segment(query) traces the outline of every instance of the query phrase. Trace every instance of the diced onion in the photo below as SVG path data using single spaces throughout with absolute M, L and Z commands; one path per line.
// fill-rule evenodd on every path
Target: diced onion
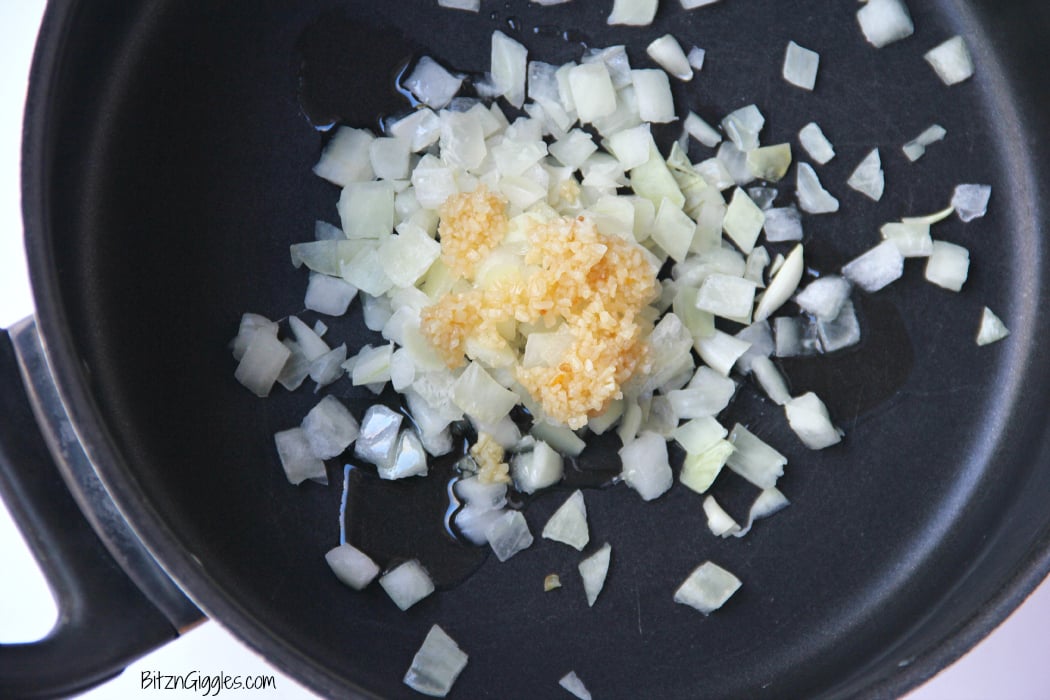
M 568 71 L 568 81 L 571 88 L 572 99 L 576 107 L 579 120 L 583 123 L 588 123 L 615 113 L 617 106 L 617 95 L 605 63 L 600 62 L 579 64 Z
M 726 213 L 723 225 L 726 234 L 745 254 L 750 253 L 754 246 L 765 222 L 765 214 L 750 198 L 743 189 L 737 188 L 734 192 Z
M 525 493 L 532 493 L 557 483 L 563 478 L 563 458 L 546 443 L 538 440 L 531 451 L 519 453 L 513 459 L 511 463 L 511 472 L 516 488 Z
M 766 240 L 771 243 L 803 240 L 803 233 L 801 215 L 795 205 L 781 208 L 771 208 L 764 211 L 765 216 L 764 229 Z
M 380 477 L 384 479 L 393 480 L 416 476 L 426 476 L 428 472 L 427 455 L 421 440 L 412 428 L 400 431 L 392 460 L 389 466 L 379 466 L 377 470 Z
M 709 495 L 703 500 L 703 509 L 707 518 L 707 525 L 713 535 L 724 537 L 740 530 L 740 526 L 733 519 L 718 503 L 713 496 Z
M 850 187 L 876 201 L 880 200 L 883 194 L 885 185 L 884 173 L 882 169 L 879 151 L 876 147 L 861 162 L 852 173 L 847 182 Z
M 491 73 L 494 84 L 500 95 L 504 96 L 511 105 L 518 108 L 523 107 L 526 91 L 527 51 L 522 44 L 509 37 L 499 30 L 493 32 L 491 43 Z
M 652 23 L 658 4 L 658 0 L 614 0 L 612 12 L 606 20 L 609 25 L 646 26 Z
M 694 45 L 687 54 L 687 59 L 689 64 L 694 70 L 698 72 L 702 70 L 705 58 L 705 50 Z
M 788 461 L 785 457 L 741 425 L 737 423 L 730 433 L 729 439 L 735 449 L 727 461 L 727 465 L 735 472 L 760 488 L 772 488 L 779 477 L 783 475 L 783 468 Z
M 967 249 L 961 246 L 944 241 L 934 241 L 932 251 L 927 261 L 925 276 L 927 280 L 945 289 L 956 292 L 960 291 L 968 276 L 969 262 L 969 253 Z
M 791 399 L 790 392 L 785 379 L 771 359 L 765 356 L 754 358 L 752 365 L 752 373 L 758 383 L 769 398 L 778 405 L 783 405 Z
M 699 290 L 696 300 L 697 308 L 717 316 L 745 324 L 749 323 L 755 295 L 755 284 L 749 280 L 739 277 L 715 273 L 706 277 Z
M 721 142 L 722 138 L 720 134 L 707 122 L 693 112 L 689 112 L 686 117 L 683 124 L 686 132 L 695 139 L 704 145 L 710 147 L 715 147 Z
M 542 532 L 542 537 L 569 545 L 581 552 L 589 541 L 589 531 L 587 521 L 586 507 L 582 491 L 576 490 L 569 497 L 555 512 L 549 519 Z
M 480 8 L 480 0 L 437 0 L 439 6 L 451 9 L 455 9 L 473 12 L 479 12 Z
M 380 585 L 395 604 L 403 611 L 408 609 L 434 592 L 435 588 L 433 582 L 427 572 L 417 560 L 409 560 L 388 571 L 379 578 Z
M 905 38 L 914 33 L 914 26 L 907 9 L 902 0 L 869 0 L 856 14 L 860 26 L 867 41 L 877 48 L 882 47 Z
M 815 214 L 830 213 L 838 211 L 839 207 L 839 201 L 823 188 L 812 166 L 806 163 L 798 163 L 796 185 L 799 204 L 804 211 Z
M 360 425 L 359 434 L 354 444 L 356 456 L 381 468 L 389 468 L 394 458 L 401 424 L 403 419 L 402 415 L 381 404 L 377 404 L 369 407 Z
M 714 446 L 717 442 L 726 437 L 728 432 L 713 416 L 694 418 L 676 428 L 672 436 L 678 442 L 687 453 L 699 454 Z
M 771 516 L 791 504 L 788 500 L 777 488 L 762 490 L 752 505 L 749 511 L 748 520 L 740 530 L 732 534 L 736 537 L 742 537 L 748 533 L 756 520 Z
M 764 180 L 770 182 L 777 182 L 784 177 L 792 161 L 790 144 L 784 143 L 770 146 L 755 148 L 748 152 L 746 158 L 747 165 L 754 179 Z
M 924 58 L 931 66 L 945 85 L 953 85 L 966 80 L 974 74 L 974 66 L 970 53 L 964 40 L 960 35 L 951 38 L 924 54 Z
M 335 396 L 326 396 L 306 415 L 302 422 L 302 427 L 314 454 L 321 459 L 333 458 L 344 452 L 359 434 L 359 425 L 347 408 Z
M 414 690 L 422 694 L 434 697 L 445 697 L 450 691 L 455 681 L 468 662 L 468 655 L 437 625 L 433 625 L 427 635 L 422 645 L 413 658 L 410 666 L 404 677 L 403 682 Z
M 783 77 L 788 83 L 807 90 L 813 90 L 816 80 L 819 62 L 819 53 L 802 47 L 793 41 L 790 41 L 786 50 L 782 73 Z
M 741 582 L 736 576 L 714 563 L 707 560 L 691 573 L 675 592 L 674 601 L 694 608 L 706 615 L 723 606 L 728 599 L 740 588 Z
M 404 83 L 404 87 L 423 103 L 434 109 L 440 109 L 447 106 L 458 92 L 464 79 L 451 73 L 429 56 L 423 56 Z
M 1001 340 L 1008 336 L 1010 332 L 1005 325 L 1002 320 L 987 307 L 984 307 L 982 313 L 980 324 L 976 339 L 977 346 L 984 346 Z
M 945 138 L 947 131 L 941 125 L 935 124 L 929 127 L 914 139 L 905 144 L 902 148 L 903 151 L 910 161 L 914 162 L 920 158 L 925 154 L 926 147 Z
M 765 123 L 765 118 L 758 109 L 756 105 L 752 104 L 732 112 L 723 119 L 721 124 L 727 136 L 740 151 L 746 152 L 759 146 L 759 135 Z
M 631 442 L 623 446 L 619 451 L 622 467 L 622 477 L 627 485 L 638 492 L 643 500 L 650 501 L 660 496 L 670 488 L 673 482 L 673 477 L 669 462 L 665 438 L 653 432 L 643 432 Z
M 304 302 L 305 308 L 332 316 L 340 316 L 346 313 L 350 303 L 356 295 L 358 290 L 343 279 L 311 272 Z
M 611 560 L 611 546 L 606 542 L 602 547 L 579 563 L 578 568 L 583 582 L 586 598 L 589 606 L 592 608 L 604 586 Z
M 370 557 L 348 543 L 344 543 L 328 551 L 324 557 L 337 578 L 346 585 L 356 590 L 361 590 L 374 580 L 379 573 L 380 569 Z
M 824 449 L 841 441 L 841 433 L 832 423 L 826 407 L 816 394 L 811 391 L 787 402 L 784 406 L 786 416 L 791 428 L 807 448 L 815 450 Z
M 523 514 L 516 510 L 510 510 L 505 512 L 489 524 L 485 532 L 486 538 L 494 553 L 501 562 L 505 561 L 532 545 L 533 538 Z
M 841 277 L 833 275 L 829 275 L 813 281 L 795 297 L 795 302 L 804 310 L 823 320 L 831 320 L 837 317 L 845 301 L 849 298 L 851 287 L 849 281 Z
M 703 493 L 708 490 L 735 449 L 732 443 L 724 439 L 720 439 L 701 453 L 687 453 L 683 462 L 679 478 L 682 484 L 696 492 Z
M 830 320 L 817 320 L 816 327 L 821 346 L 824 352 L 829 353 L 852 346 L 860 342 L 861 336 L 861 331 L 852 301 L 846 300 L 842 305 L 841 309 L 836 317 Z
M 821 165 L 825 164 L 835 157 L 835 152 L 831 143 L 826 137 L 819 126 L 814 122 L 810 122 L 799 131 L 799 140 L 803 147 L 814 161 Z
M 927 257 L 932 253 L 933 247 L 929 224 L 920 222 L 902 222 L 898 223 L 887 223 L 880 228 L 880 233 L 884 240 L 892 241 L 904 257 Z
M 736 338 L 716 329 L 713 333 L 707 336 L 694 338 L 694 348 L 707 365 L 721 374 L 727 377 L 736 361 L 751 347 L 749 342 Z
M 234 375 L 236 380 L 257 396 L 262 397 L 268 396 L 292 353 L 276 336 L 265 331 L 252 333 Z
M 986 214 L 987 208 L 991 193 L 991 187 L 987 185 L 967 184 L 961 184 L 956 187 L 953 193 L 951 204 L 960 219 L 965 222 L 969 222 Z
M 365 129 L 355 129 L 348 127 L 338 127 L 327 144 L 318 163 L 314 166 L 313 173 L 343 188 L 353 182 L 362 182 L 370 180 L 375 176 L 371 166 L 370 146 L 375 137 L 372 133 Z
M 559 680 L 559 685 L 564 689 L 580 700 L 592 700 L 592 696 L 578 676 L 575 671 L 571 671 Z
M 277 452 L 286 476 L 290 483 L 297 485 L 308 479 L 319 480 L 325 480 L 327 475 L 323 461 L 314 454 L 305 431 L 298 427 L 289 430 L 278 432 L 274 436 Z
M 647 50 L 647 54 L 671 75 L 683 81 L 692 80 L 693 72 L 690 61 L 675 37 L 669 33 L 649 43 Z
M 674 106 L 673 98 L 667 73 L 662 70 L 654 69 L 636 69 L 631 71 L 632 80 L 635 90 L 638 107 L 638 115 L 641 120 L 654 123 L 666 123 L 675 121 L 677 117 Z
M 904 259 L 900 251 L 892 241 L 884 241 L 855 259 L 842 268 L 843 275 L 852 282 L 866 291 L 871 292 L 878 291 L 902 276 Z

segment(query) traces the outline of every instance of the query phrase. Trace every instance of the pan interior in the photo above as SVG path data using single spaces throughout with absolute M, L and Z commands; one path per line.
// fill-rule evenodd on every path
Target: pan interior
M 1046 189 L 1046 143 L 1032 120 L 1046 114 L 1046 93 L 1030 88 L 1047 58 L 1035 48 L 1050 24 L 1038 3 L 912 3 L 917 35 L 878 52 L 863 42 L 849 2 L 722 3 L 687 14 L 665 1 L 650 31 L 605 25 L 606 4 L 577 2 L 550 8 L 512 0 L 475 15 L 439 9 L 432 2 L 159 0 L 148 3 L 102 2 L 80 10 L 61 39 L 50 103 L 37 110 L 45 149 L 37 179 L 44 217 L 27 225 L 42 324 L 52 355 L 83 369 L 66 393 L 94 402 L 98 421 L 81 413 L 87 427 L 106 433 L 114 451 L 99 468 L 142 535 L 205 608 L 284 666 L 323 691 L 350 684 L 388 697 L 409 696 L 400 679 L 430 625 L 438 622 L 472 657 L 455 690 L 464 697 L 548 696 L 570 668 L 600 697 L 833 697 L 886 683 L 978 611 L 1018 570 L 1047 529 L 1048 514 L 1035 494 L 1046 493 L 1046 318 L 1037 311 L 1047 286 L 1039 192 Z M 311 239 L 315 218 L 336 221 L 337 189 L 310 174 L 325 137 L 304 116 L 303 87 L 311 116 L 366 127 L 403 108 L 393 78 L 405 61 L 425 51 L 457 71 L 484 71 L 494 28 L 521 39 L 537 59 L 557 63 L 578 57 L 582 47 L 626 43 L 634 63 L 644 65 L 645 38 L 667 33 L 708 50 L 708 64 L 691 84 L 675 86 L 678 103 L 712 119 L 753 102 L 768 116 L 763 143 L 793 142 L 802 125 L 816 120 L 838 148 L 820 178 L 844 203 L 841 214 L 806 218 L 808 264 L 828 272 L 876 243 L 880 223 L 940 209 L 960 181 L 994 185 L 989 216 L 966 226 L 952 218 L 934 234 L 969 248 L 973 263 L 965 292 L 956 295 L 925 283 L 921 264 L 909 263 L 902 281 L 860 302 L 866 337 L 863 346 L 821 366 L 801 361 L 784 365 L 796 393 L 816 388 L 847 435 L 841 446 L 813 454 L 796 443 L 779 410 L 745 385 L 730 419 L 746 422 L 790 458 L 780 487 L 793 505 L 740 540 L 710 537 L 697 496 L 680 486 L 650 505 L 622 486 L 585 493 L 594 544 L 610 541 L 614 554 L 607 587 L 593 610 L 583 601 L 575 551 L 543 541 L 503 565 L 491 558 L 466 579 L 402 614 L 377 587 L 355 594 L 333 578 L 322 555 L 338 542 L 341 465 L 331 463 L 332 487 L 288 485 L 277 462 L 271 434 L 296 425 L 318 398 L 308 388 L 259 401 L 235 383 L 228 345 L 245 310 L 277 318 L 300 312 L 307 276 L 288 262 L 287 245 Z M 745 582 L 725 609 L 707 619 L 671 601 L 674 588 L 697 564 L 710 557 Z M 966 36 L 979 69 L 975 80 L 949 89 L 938 82 L 921 54 L 957 32 Z M 779 78 L 788 40 L 821 52 L 818 90 L 804 93 Z M 888 193 L 877 205 L 843 186 L 854 166 L 876 145 L 883 154 Z M 397 504 L 373 519 L 410 548 L 441 533 L 440 519 L 422 534 Z M 1014 333 L 1005 343 L 981 349 L 972 342 L 983 305 L 995 309 Z M 949 137 L 911 165 L 898 149 L 932 123 L 944 125 Z M 332 344 L 370 342 L 358 320 L 327 320 Z M 556 493 L 535 500 L 526 516 L 535 533 L 564 496 Z M 347 401 L 359 419 L 371 398 L 343 381 L 326 390 Z M 543 577 L 560 572 L 565 589 L 544 594 Z M 444 553 L 473 563 L 477 552 Z

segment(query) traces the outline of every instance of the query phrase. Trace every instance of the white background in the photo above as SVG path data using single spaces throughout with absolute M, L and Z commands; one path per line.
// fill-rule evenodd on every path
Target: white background
M 0 54 L 3 66 L 0 76 L 0 327 L 6 327 L 33 312 L 21 241 L 21 219 L 19 203 L 19 164 L 21 117 L 31 53 L 44 4 L 44 0 L 0 0 Z M 1044 700 L 1050 697 L 1050 631 L 1050 582 L 1046 582 L 1004 625 L 963 659 L 923 687 L 909 695 L 907 700 Z M 133 665 L 121 676 L 81 697 L 96 699 L 147 697 L 154 692 L 139 690 L 142 671 L 179 675 L 195 671 L 207 674 L 277 674 L 277 691 L 223 692 L 223 696 L 248 697 L 312 698 L 316 697 L 273 669 L 214 622 L 207 622 Z M 55 607 L 42 579 L 4 508 L 0 505 L 0 559 L 3 563 L 3 574 L 0 578 L 0 642 L 17 642 L 44 636 L 55 618 Z M 164 691 L 161 698 L 197 698 L 199 693 Z

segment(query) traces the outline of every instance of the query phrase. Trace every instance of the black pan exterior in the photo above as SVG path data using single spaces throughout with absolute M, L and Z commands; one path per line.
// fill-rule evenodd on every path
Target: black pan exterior
M 104 479 L 145 542 L 202 608 L 286 670 L 326 695 L 413 696 L 399 681 L 430 624 L 439 623 L 472 657 L 454 692 L 460 697 L 556 697 L 556 679 L 574 668 L 598 697 L 751 698 L 893 696 L 922 681 L 962 653 L 1015 607 L 1049 569 L 1048 367 L 1043 193 L 1048 183 L 1046 52 L 1050 18 L 1038 2 L 910 3 L 918 33 L 878 52 L 863 42 L 849 2 L 723 3 L 688 14 L 666 1 L 651 30 L 605 27 L 608 3 L 575 2 L 551 8 L 510 0 L 473 15 L 439 9 L 429 2 L 179 0 L 144 2 L 58 0 L 48 9 L 28 107 L 24 177 L 27 239 L 41 331 L 71 412 Z M 942 207 L 959 181 L 995 185 L 989 216 L 966 226 L 953 219 L 934 234 L 970 248 L 973 262 L 966 290 L 957 296 L 923 282 L 921 265 L 909 265 L 903 280 L 859 303 L 867 335 L 863 345 L 819 372 L 802 362 L 784 367 L 796 393 L 817 388 L 848 437 L 841 445 L 815 454 L 798 445 L 776 408 L 745 386 L 732 412 L 791 459 L 780 486 L 794 505 L 741 540 L 710 537 L 697 496 L 680 486 L 650 505 L 622 486 L 586 493 L 594 544 L 609 540 L 615 554 L 606 589 L 593 610 L 583 600 L 574 551 L 543 541 L 503 565 L 491 558 L 470 579 L 401 613 L 377 587 L 353 594 L 331 576 L 322 554 L 338 542 L 339 487 L 288 486 L 274 455 L 271 433 L 296 425 L 317 398 L 307 389 L 259 401 L 235 383 L 227 345 L 244 310 L 279 318 L 299 311 L 307 277 L 288 263 L 287 245 L 311 238 L 315 218 L 335 219 L 336 189 L 310 174 L 324 138 L 304 117 L 299 99 L 303 36 L 319 22 L 347 33 L 343 58 L 333 54 L 320 89 L 331 117 L 361 127 L 399 109 L 392 74 L 422 48 L 455 69 L 478 72 L 488 67 L 488 37 L 497 27 L 522 40 L 538 58 L 555 63 L 578 57 L 581 45 L 627 44 L 634 64 L 648 67 L 644 40 L 668 32 L 708 50 L 708 63 L 694 82 L 676 87 L 678 102 L 711 119 L 753 102 L 768 116 L 763 142 L 793 141 L 801 125 L 817 120 L 839 153 L 819 174 L 844 204 L 840 214 L 807 219 L 808 264 L 829 271 L 878 242 L 878 224 Z M 710 557 L 738 575 L 745 585 L 720 613 L 705 618 L 671 602 L 672 591 L 696 564 Z M 957 32 L 966 35 L 978 66 L 976 79 L 951 89 L 940 85 L 921 55 Z M 791 88 L 779 78 L 783 51 L 789 39 L 821 53 L 821 73 L 813 95 Z M 843 185 L 855 165 L 875 145 L 882 149 L 888 194 L 876 205 Z M 976 348 L 972 339 L 985 304 L 1001 315 L 1014 334 L 996 347 Z M 898 147 L 936 121 L 950 136 L 909 165 Z M 357 321 L 329 321 L 331 339 L 357 347 L 370 339 Z M 536 533 L 562 498 L 557 494 L 537 499 L 526 515 Z M 370 396 L 345 382 L 329 388 L 361 417 Z M 543 576 L 561 572 L 564 590 L 543 594 Z M 394 512 L 383 528 L 403 527 Z

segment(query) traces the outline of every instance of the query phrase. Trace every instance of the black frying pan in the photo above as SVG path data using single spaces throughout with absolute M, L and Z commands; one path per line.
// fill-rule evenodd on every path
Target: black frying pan
M 472 657 L 454 690 L 455 698 L 560 697 L 556 679 L 574 668 L 597 697 L 780 698 L 898 696 L 958 657 L 1011 611 L 1050 569 L 1049 470 L 1047 317 L 1040 313 L 1048 282 L 1042 197 L 1050 182 L 1046 90 L 1050 12 L 1037 2 L 910 2 L 917 35 L 877 52 L 862 41 L 852 3 L 727 1 L 687 14 L 667 0 L 649 30 L 605 27 L 610 3 L 579 0 L 547 9 L 519 0 L 484 4 L 480 15 L 441 10 L 432 1 L 368 2 L 355 0 L 83 2 L 64 0 L 49 5 L 32 78 L 24 153 L 26 239 L 43 341 L 62 397 L 90 457 L 117 504 L 150 550 L 198 605 L 279 666 L 326 696 L 413 697 L 400 679 L 430 625 L 440 623 Z M 314 218 L 334 219 L 337 190 L 309 173 L 325 138 L 307 120 L 368 126 L 404 107 L 392 85 L 397 68 L 422 49 L 458 70 L 481 71 L 488 66 L 489 36 L 497 27 L 521 39 L 536 56 L 555 63 L 578 57 L 581 46 L 626 43 L 637 65 L 650 38 L 669 31 L 708 50 L 708 63 L 694 83 L 677 87 L 678 103 L 713 118 L 754 101 L 768 116 L 764 142 L 793 141 L 800 126 L 816 118 L 839 149 L 821 178 L 843 201 L 842 213 L 807 220 L 808 264 L 829 271 L 876 243 L 880 223 L 940 208 L 957 182 L 988 182 L 995 187 L 989 216 L 971 224 L 945 223 L 937 234 L 970 248 L 973 264 L 965 292 L 955 295 L 925 283 L 918 265 L 890 289 L 858 299 L 866 340 L 837 358 L 784 364 L 794 392 L 817 389 L 848 436 L 841 445 L 816 454 L 800 448 L 775 408 L 746 385 L 725 421 L 744 420 L 791 459 L 780 486 L 794 504 L 741 540 L 722 541 L 707 534 L 698 496 L 678 486 L 652 505 L 622 486 L 586 493 L 594 542 L 611 541 L 615 553 L 606 589 L 593 610 L 583 600 L 574 554 L 547 541 L 503 564 L 443 538 L 440 501 L 424 489 L 401 484 L 382 494 L 362 475 L 358 501 L 385 504 L 349 525 L 389 560 L 415 555 L 439 573 L 443 590 L 402 614 L 374 587 L 360 594 L 345 589 L 328 571 L 322 554 L 337 542 L 342 462 L 329 463 L 332 487 L 287 485 L 275 458 L 271 434 L 296 424 L 316 399 L 308 390 L 260 401 L 236 384 L 226 344 L 246 309 L 278 318 L 299 311 L 306 277 L 288 264 L 287 244 L 310 239 Z M 709 557 L 736 573 L 745 585 L 724 608 L 707 619 L 671 601 L 673 588 L 696 564 Z M 974 80 L 952 88 L 942 86 L 922 59 L 923 52 L 957 32 L 966 36 L 979 70 Z M 784 47 L 790 38 L 821 53 L 821 75 L 813 95 L 791 88 L 778 76 Z M 874 145 L 882 147 L 888 188 L 876 205 L 842 185 L 855 163 Z M 996 347 L 976 348 L 972 338 L 983 305 L 998 311 L 1014 334 Z M 950 135 L 916 164 L 907 164 L 897 148 L 935 121 Z M 330 322 L 332 338 L 356 346 L 369 340 L 356 320 Z M 535 532 L 563 497 L 556 493 L 534 499 L 526 515 Z M 330 388 L 360 417 L 371 397 L 342 382 Z M 141 614 L 139 627 L 162 639 L 178 616 Z M 562 572 L 565 589 L 545 594 L 540 583 L 552 571 Z M 437 522 L 405 514 L 436 512 Z

